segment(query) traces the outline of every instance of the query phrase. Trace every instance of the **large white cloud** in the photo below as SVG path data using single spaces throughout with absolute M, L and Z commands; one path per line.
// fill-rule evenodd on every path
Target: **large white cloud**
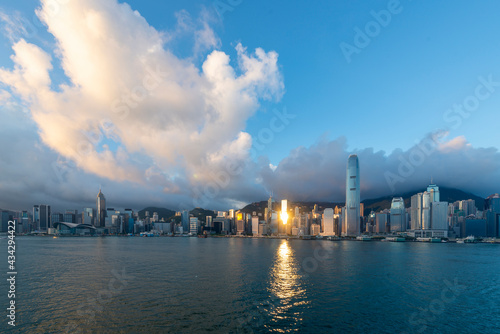
M 50 76 L 53 65 L 53 58 L 41 48 L 22 39 L 13 44 L 14 69 L 0 69 L 0 80 L 28 106 L 43 143 L 61 156 L 75 163 L 77 167 L 88 173 L 117 182 L 130 181 L 140 184 L 151 182 L 163 186 L 166 193 L 187 193 L 190 185 L 204 184 L 211 180 L 211 173 L 220 169 L 229 160 L 241 161 L 248 158 L 248 152 L 251 146 L 251 136 L 244 132 L 246 121 L 257 110 L 261 99 L 279 101 L 285 88 L 277 63 L 279 55 L 258 48 L 251 54 L 240 43 L 236 47 L 236 58 L 233 63 L 228 55 L 221 51 L 213 50 L 207 55 L 200 68 L 196 66 L 194 58 L 182 59 L 174 55 L 169 49 L 169 44 L 176 33 L 160 32 L 151 27 L 141 15 L 126 4 L 120 4 L 113 0 L 95 1 L 72 1 L 60 5 L 55 14 L 50 1 L 43 1 L 37 13 L 55 39 L 56 45 L 53 53 L 58 57 L 69 82 L 53 89 L 54 84 Z M 202 20 L 197 31 L 186 12 L 178 14 L 179 24 L 177 30 L 190 31 L 194 36 L 194 57 L 205 51 L 218 46 L 220 42 L 206 21 Z

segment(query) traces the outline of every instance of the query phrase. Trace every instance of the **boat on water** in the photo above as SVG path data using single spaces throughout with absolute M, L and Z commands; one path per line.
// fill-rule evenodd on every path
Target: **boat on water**
M 372 237 L 370 236 L 364 235 L 363 235 L 356 237 L 356 240 L 361 241 L 372 241 Z
M 403 237 L 387 237 L 389 238 L 385 238 L 385 240 L 392 242 L 404 242 L 407 240 Z
M 441 238 L 422 237 L 420 237 L 416 239 L 417 241 L 422 242 L 440 243 L 441 243 Z
M 456 242 L 457 243 L 462 243 L 460 244 L 467 243 L 475 243 L 479 242 L 475 237 L 471 235 L 472 236 L 469 236 L 465 238 L 461 239 L 457 239 Z
M 469 236 L 464 239 L 464 243 L 475 243 L 479 240 L 475 239 L 475 237 L 471 235 L 472 236 Z

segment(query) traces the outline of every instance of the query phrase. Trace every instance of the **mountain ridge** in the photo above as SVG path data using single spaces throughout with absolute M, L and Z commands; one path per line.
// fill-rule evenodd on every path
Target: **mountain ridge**
M 398 195 L 388 195 L 361 201 L 364 205 L 364 216 L 368 215 L 371 211 L 378 212 L 385 209 L 390 209 L 391 204 L 393 197 L 403 197 L 406 208 L 410 207 L 411 197 L 418 193 L 426 191 L 426 188 L 408 192 Z M 439 187 L 440 193 L 440 200 L 452 203 L 459 200 L 466 200 L 471 199 L 475 200 L 476 206 L 479 210 L 484 210 L 485 198 L 473 194 L 456 188 Z M 344 207 L 344 202 L 331 202 L 319 201 L 315 202 L 309 201 L 292 201 L 288 200 L 288 210 L 294 210 L 294 206 L 299 206 L 301 212 L 312 211 L 314 204 L 318 206 L 319 211 L 323 211 L 326 208 Z M 147 207 L 138 212 L 141 219 L 145 218 L 145 211 L 149 211 L 151 218 L 154 211 L 157 212 L 161 221 L 162 217 L 166 220 L 175 217 L 175 211 L 165 208 L 151 207 Z M 245 213 L 251 214 L 254 212 L 263 213 L 267 205 L 267 201 L 252 202 L 239 210 Z M 188 211 L 196 217 L 203 221 L 207 215 L 215 216 L 215 213 L 211 214 L 212 210 L 197 208 Z M 273 210 L 277 211 L 281 211 L 281 203 L 275 201 L 273 204 Z

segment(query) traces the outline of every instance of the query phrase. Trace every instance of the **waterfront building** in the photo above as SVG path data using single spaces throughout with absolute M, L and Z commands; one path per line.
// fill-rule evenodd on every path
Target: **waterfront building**
M 390 227 L 392 233 L 398 232 L 402 232 L 406 231 L 406 214 L 404 201 L 402 197 L 393 198 L 391 205 L 390 214 Z
M 170 222 L 158 222 L 154 224 L 154 228 L 155 230 L 163 233 L 164 234 L 170 234 L 172 231 L 172 226 Z M 128 231 L 130 232 L 128 233 L 134 233 L 132 232 Z
M 190 233 L 195 235 L 198 234 L 199 226 L 199 222 L 197 217 L 190 217 L 189 220 L 189 231 Z
M 51 227 L 50 221 L 51 215 L 50 206 L 48 205 L 34 205 L 33 210 L 33 222 L 36 230 L 41 231 L 47 231 L 49 230 L 47 229 Z
M 490 237 L 496 237 L 496 238 L 500 237 L 500 198 L 499 194 L 494 194 L 487 197 L 485 201 L 485 211 L 484 215 L 487 221 L 487 236 Z
M 266 235 L 268 234 L 267 227 L 268 229 L 268 224 L 266 223 L 262 223 L 258 225 L 259 230 L 258 235 L 261 236 Z
M 316 235 L 320 235 L 320 225 L 318 224 L 312 224 L 311 227 L 311 233 L 309 234 L 316 236 Z
M 416 237 L 448 237 L 449 224 L 448 219 L 449 206 L 448 202 L 440 202 L 439 187 L 431 183 L 425 192 L 414 195 L 411 199 L 411 207 L 410 211 L 411 221 L 411 228 L 409 235 Z
M 341 234 L 341 215 L 337 213 L 336 215 L 334 212 L 333 219 L 333 227 L 334 235 L 336 236 L 340 236 Z
M 107 215 L 106 206 L 106 201 L 105 197 L 101 191 L 101 187 L 97 196 L 96 202 L 97 212 L 97 218 L 96 227 L 105 227 L 106 225 L 106 213 Z
M 278 216 L 277 212 L 273 212 L 271 213 L 270 226 L 270 233 L 273 235 L 277 235 L 278 233 Z
M 251 231 L 253 236 L 258 235 L 259 231 L 259 217 L 257 216 L 253 216 L 252 219 L 252 229 Z
M 462 224 L 461 236 L 464 237 L 471 236 L 471 235 L 475 237 L 487 237 L 487 223 L 486 219 L 482 219 L 466 218 L 464 224 Z
M 87 225 L 91 225 L 95 226 L 95 222 L 94 220 L 96 216 L 96 209 L 86 207 L 88 208 L 84 208 L 82 212 L 82 223 Z M 54 223 L 54 221 L 51 222 Z
M 360 178 L 359 163 L 357 155 L 350 155 L 347 162 L 346 179 L 346 196 L 345 219 L 345 235 L 352 236 L 358 236 L 360 233 Z
M 376 227 L 375 232 L 381 234 L 386 233 L 386 228 L 388 227 L 390 216 L 386 213 L 380 212 L 382 213 L 377 213 L 375 216 Z
M 62 215 L 63 217 L 62 223 L 63 222 L 65 222 L 74 224 L 78 224 L 75 213 L 68 211 Z
M 440 195 L 439 188 L 436 184 L 432 184 L 427 187 L 427 191 L 429 194 L 430 198 L 430 202 L 440 202 Z
M 183 230 L 184 233 L 188 233 L 189 230 L 190 232 L 190 225 L 189 227 L 190 222 L 189 211 L 185 210 L 184 209 L 181 213 L 181 223 Z
M 213 227 L 212 223 L 213 219 L 213 217 L 209 215 L 207 216 L 206 217 L 206 227 L 211 228 Z
M 324 228 L 323 233 L 324 235 L 331 236 L 335 235 L 334 230 L 334 213 L 333 208 L 327 208 L 324 210 L 323 217 L 323 224 Z
M 12 216 L 10 212 L 9 211 L 1 210 L 0 211 L 0 232 L 8 232 L 8 223 L 12 218 Z
M 448 207 L 448 202 L 433 202 L 431 208 L 431 222 L 432 230 L 440 230 L 447 231 L 448 229 L 447 213 Z

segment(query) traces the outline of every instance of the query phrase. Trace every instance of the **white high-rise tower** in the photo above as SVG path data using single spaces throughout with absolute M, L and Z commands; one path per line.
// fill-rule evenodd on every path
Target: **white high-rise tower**
M 343 230 L 345 235 L 350 236 L 358 236 L 360 233 L 360 188 L 359 167 L 359 163 L 357 155 L 350 155 L 347 162 L 346 185 L 346 196 L 345 219 L 345 227 Z

